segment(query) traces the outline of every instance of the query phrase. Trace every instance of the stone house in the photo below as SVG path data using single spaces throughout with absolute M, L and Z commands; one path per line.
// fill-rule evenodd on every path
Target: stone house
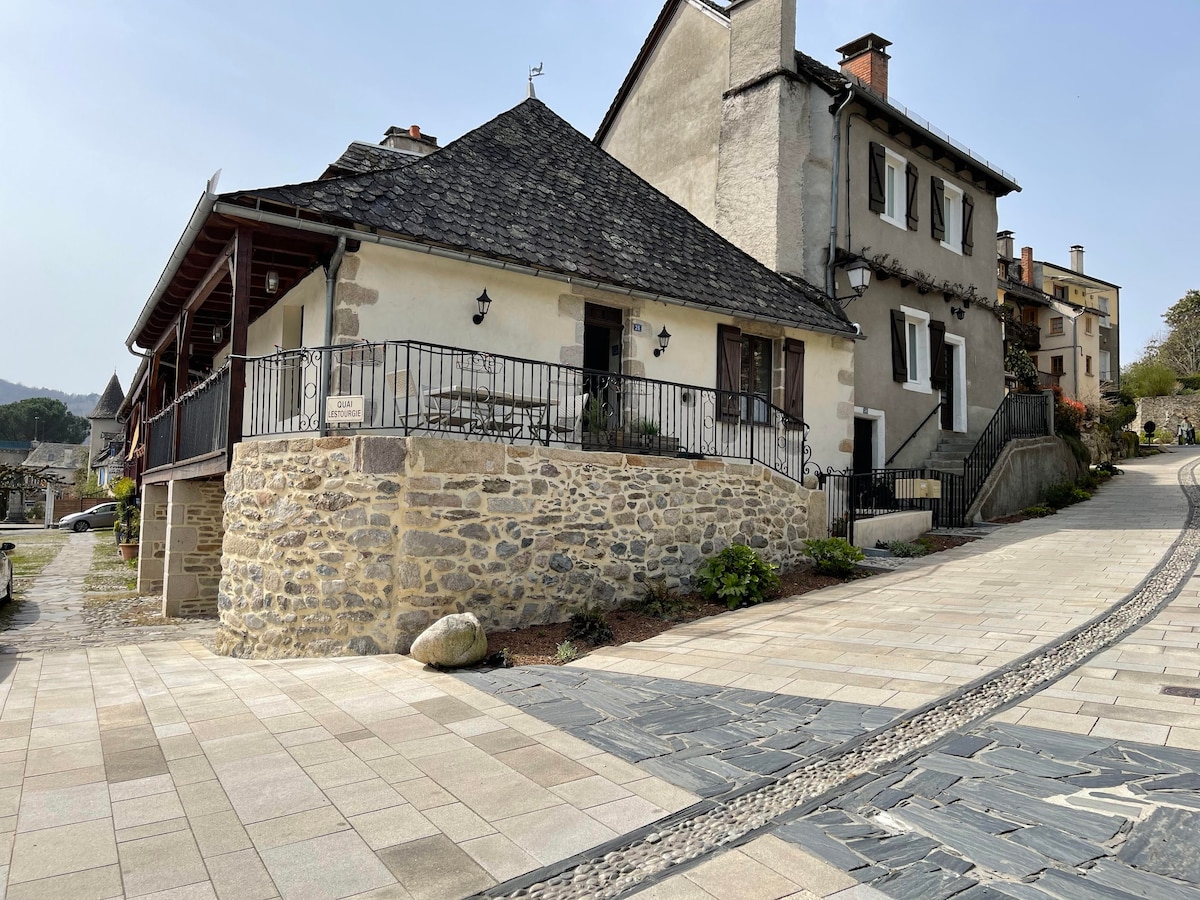
M 118 414 L 125 396 L 118 377 L 114 372 L 93 410 L 87 416 L 90 426 L 88 445 L 88 470 L 95 474 L 98 486 L 106 487 L 115 479 L 121 477 L 123 462 L 124 430 L 119 421 Z
M 637 595 L 645 577 L 685 583 L 702 556 L 736 540 L 760 546 L 778 563 L 800 558 L 803 538 L 825 534 L 825 502 L 809 472 L 849 463 L 855 330 L 843 312 L 817 285 L 769 270 L 633 173 L 532 97 L 442 149 L 417 129 L 390 131 L 383 145 L 353 144 L 316 182 L 204 195 L 128 339 L 146 358 L 127 402 L 130 452 L 143 490 L 139 589 L 163 592 L 166 611 L 220 608 L 220 648 L 235 654 L 292 655 L 404 650 L 422 627 L 445 612 L 472 610 L 491 628 L 560 619 L 586 602 L 609 604 Z
M 839 296 L 866 339 L 856 345 L 853 412 L 853 469 L 921 465 L 942 442 L 968 447 L 989 422 L 1004 396 L 1001 319 L 993 297 L 995 274 L 989 242 L 996 229 L 996 198 L 1020 189 L 1013 178 L 896 101 L 889 93 L 889 42 L 871 33 L 841 47 L 840 72 L 795 49 L 797 0 L 737 0 L 724 6 L 707 0 L 668 0 L 594 137 L 597 144 L 773 270 L 825 286 L 827 294 Z M 849 277 L 867 264 L 874 276 L 864 293 L 853 290 Z M 976 234 L 986 236 L 985 246 L 976 247 Z

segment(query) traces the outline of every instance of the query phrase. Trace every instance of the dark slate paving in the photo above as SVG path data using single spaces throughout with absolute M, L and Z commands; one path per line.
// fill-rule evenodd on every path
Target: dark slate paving
M 596 747 L 634 763 L 681 788 L 709 797 L 790 769 L 815 754 L 827 751 L 897 718 L 897 710 L 657 678 L 547 666 L 458 674 L 463 680 Z M 891 796 L 895 803 L 908 794 Z
M 936 751 L 845 792 L 827 806 L 775 831 L 779 837 L 803 844 L 810 852 L 846 869 L 846 850 L 873 863 L 853 870 L 856 879 L 892 897 L 953 897 L 974 900 L 1014 900 L 1141 897 L 1200 900 L 1200 753 L 1058 734 L 1014 726 L 984 726 L 939 745 Z M 1113 810 L 1127 810 L 1132 800 L 1154 810 L 1135 819 L 1070 805 L 1073 796 L 1085 794 L 1087 802 L 1115 801 Z

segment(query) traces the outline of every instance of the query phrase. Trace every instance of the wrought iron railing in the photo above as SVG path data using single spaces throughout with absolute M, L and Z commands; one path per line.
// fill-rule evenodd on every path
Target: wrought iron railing
M 358 431 L 445 436 L 460 439 L 560 446 L 675 456 L 715 456 L 756 461 L 799 482 L 811 462 L 806 425 L 759 396 L 414 341 L 389 341 L 281 351 L 270 356 L 246 358 L 245 437 L 295 433 Z
M 229 395 L 230 373 L 228 364 L 174 402 L 147 422 L 148 438 L 146 470 L 203 457 L 226 449 L 229 418 Z M 178 417 L 178 443 L 176 443 L 176 421 Z
M 1051 435 L 1049 406 L 1052 402 L 1052 396 L 1040 394 L 1010 394 L 1005 398 L 965 461 L 963 475 L 932 469 L 875 469 L 860 473 L 830 472 L 818 473 L 819 482 L 827 493 L 829 534 L 854 541 L 855 522 L 887 513 L 910 510 L 931 510 L 935 527 L 961 527 L 967 524 L 967 514 L 1007 444 L 1016 439 Z

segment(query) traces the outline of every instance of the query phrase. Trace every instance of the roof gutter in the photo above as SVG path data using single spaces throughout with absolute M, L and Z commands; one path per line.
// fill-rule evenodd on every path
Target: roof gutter
M 146 327 L 155 308 L 179 269 L 187 253 L 202 230 L 213 210 L 218 196 L 215 191 L 220 174 L 219 169 L 208 181 L 204 192 L 198 201 L 186 228 L 181 236 L 156 285 L 145 304 L 137 321 L 126 341 L 126 348 L 133 355 L 140 357 L 146 355 L 134 349 L 134 344 L 142 331 Z
M 858 338 L 849 324 L 845 330 L 824 326 L 803 324 L 780 317 L 728 309 L 707 304 L 576 277 L 556 272 L 498 260 L 468 252 L 440 247 L 355 229 L 278 214 L 220 201 L 211 210 L 219 214 L 322 234 L 367 242 L 528 275 L 651 301 L 691 308 L 698 308 L 708 312 L 775 324 L 852 339 Z

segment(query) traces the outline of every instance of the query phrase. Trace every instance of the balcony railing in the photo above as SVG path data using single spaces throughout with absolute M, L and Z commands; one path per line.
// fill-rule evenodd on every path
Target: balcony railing
M 200 458 L 226 449 L 229 415 L 229 366 L 226 365 L 148 421 L 147 470 Z M 180 421 L 176 432 L 176 418 Z
M 678 456 L 712 456 L 756 461 L 792 479 L 801 480 L 811 460 L 806 425 L 759 396 L 414 341 L 389 341 L 292 350 L 246 360 L 246 437 L 327 431 L 433 435 L 451 438 Z M 329 384 L 323 407 L 320 385 Z

